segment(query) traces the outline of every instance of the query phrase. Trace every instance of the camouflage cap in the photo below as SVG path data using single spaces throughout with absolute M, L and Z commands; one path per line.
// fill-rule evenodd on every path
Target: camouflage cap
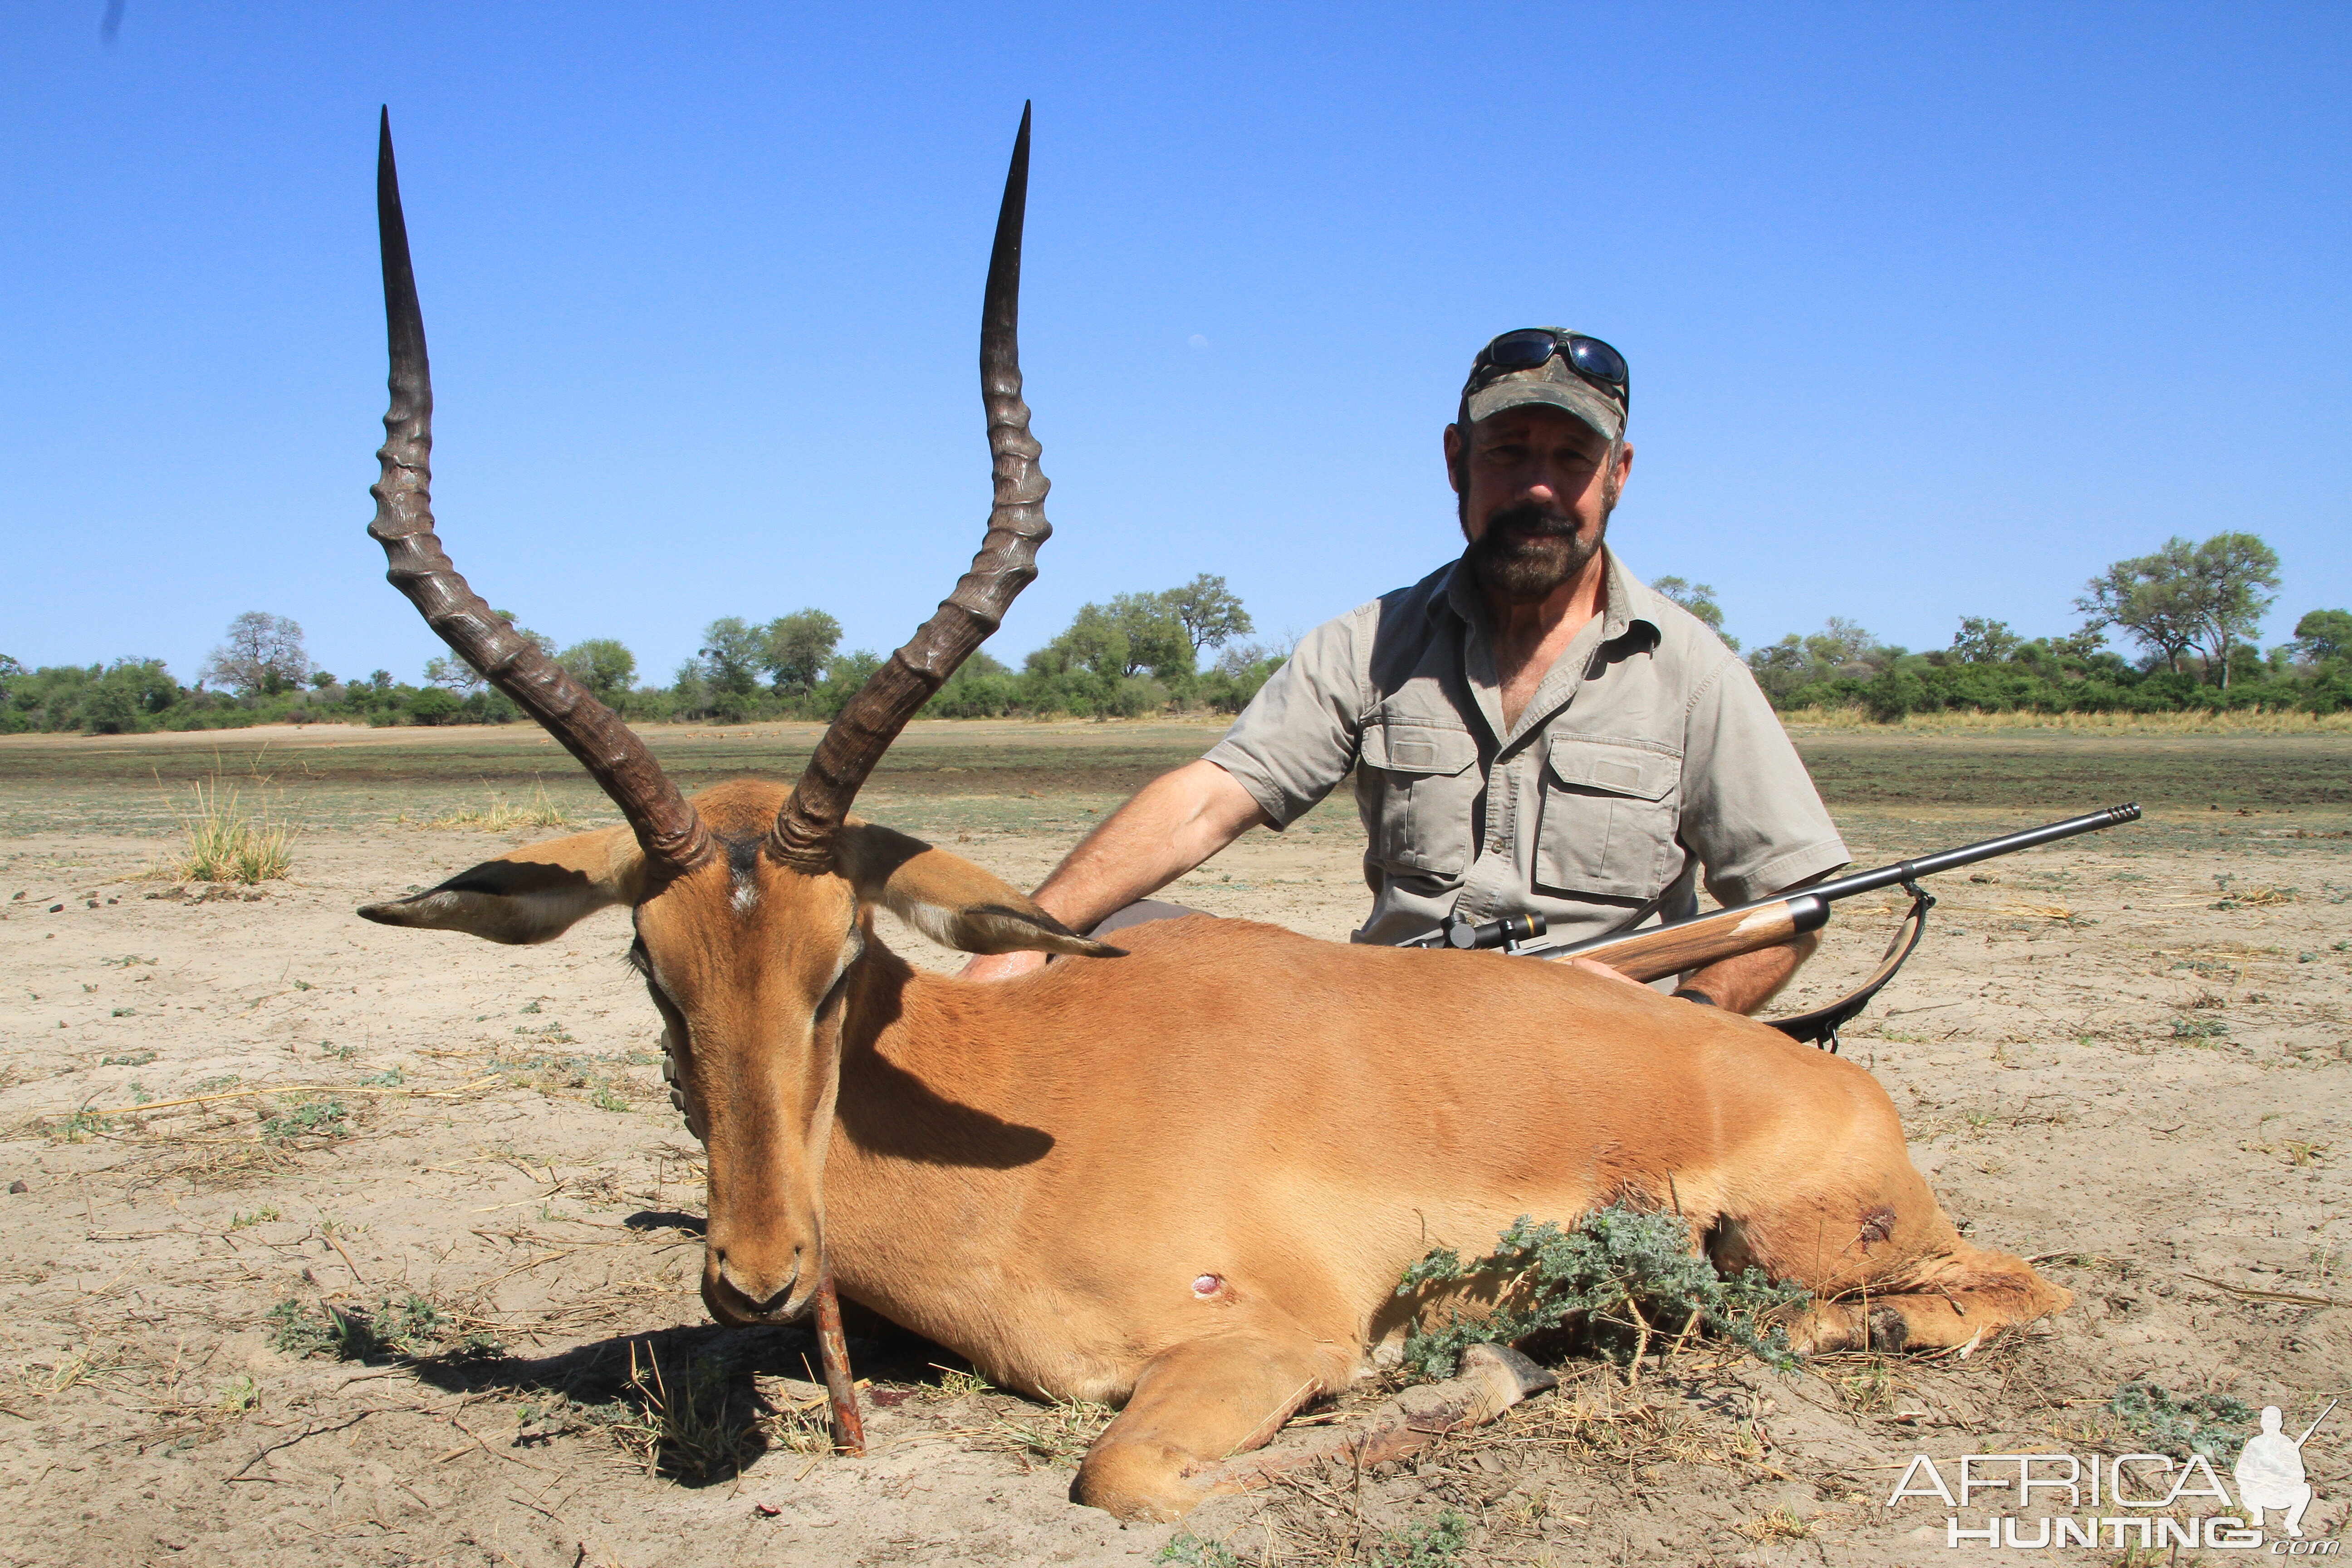
M 1463 390 L 1462 416 L 1466 423 L 1477 423 L 1512 407 L 1538 404 L 1559 407 L 1578 417 L 1605 438 L 1614 442 L 1624 433 L 1628 404 L 1622 390 L 1588 377 L 1574 367 L 1563 343 L 1563 352 L 1555 353 L 1537 366 L 1515 369 L 1488 363 L 1483 350 Z M 1564 341 L 1576 336 L 1555 329 L 1540 329 Z

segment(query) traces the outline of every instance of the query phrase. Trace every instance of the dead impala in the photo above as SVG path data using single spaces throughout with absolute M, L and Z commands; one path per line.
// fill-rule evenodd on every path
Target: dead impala
M 992 1381 L 1033 1394 L 1125 1405 L 1084 1463 L 1072 1495 L 1126 1517 L 1174 1518 L 1205 1495 L 1219 1460 L 1266 1441 L 1299 1406 L 1343 1389 L 1432 1302 L 1399 1300 L 1399 1274 L 1440 1241 L 1479 1252 L 1518 1215 L 1571 1219 L 1612 1200 L 1678 1208 L 1718 1268 L 1759 1266 L 1815 1293 L 1793 1337 L 1808 1347 L 1946 1345 L 2063 1308 L 2069 1298 L 2015 1258 L 1963 1242 L 1911 1163 L 1894 1105 L 1868 1072 L 1750 1021 L 1562 967 L 1492 954 L 1344 946 L 1239 920 L 1181 919 L 1133 929 L 1127 954 L 1072 933 L 994 875 L 848 812 L 857 789 L 909 717 L 1000 622 L 1049 532 L 1015 350 L 1029 126 L 1025 111 L 1006 184 L 984 294 L 980 362 L 996 498 L 982 549 L 951 595 L 849 702 L 793 786 L 745 779 L 685 799 L 629 728 L 474 595 L 440 549 L 430 511 L 428 364 L 385 121 L 378 180 L 392 386 L 373 534 L 431 627 L 577 756 L 621 809 L 626 825 L 509 851 L 423 893 L 362 909 L 368 920 L 523 943 L 550 941 L 592 910 L 620 903 L 709 1160 L 703 1300 L 722 1324 L 776 1324 L 807 1309 L 827 1268 L 843 1294 L 967 1357 Z M 990 985 L 919 973 L 876 938 L 877 905 L 966 952 L 1036 949 L 1072 956 L 1032 977 Z

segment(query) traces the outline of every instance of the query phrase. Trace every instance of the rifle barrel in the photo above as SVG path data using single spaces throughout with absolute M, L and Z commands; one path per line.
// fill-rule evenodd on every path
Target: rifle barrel
M 2134 802 L 1973 844 L 1807 887 L 1803 891 L 1830 901 L 1955 868 L 2068 837 L 2137 820 L 2142 809 Z
M 2053 841 L 2137 820 L 2142 809 L 2134 802 L 1980 842 L 1899 862 L 1730 909 L 1713 910 L 1689 921 L 1635 931 L 1621 931 L 1570 944 L 1517 947 L 1516 952 L 1545 958 L 1560 958 L 1633 938 L 1647 938 L 1677 926 L 1787 904 L 1798 932 L 1818 930 L 1828 919 L 1828 905 L 1835 900 L 2002 856 Z

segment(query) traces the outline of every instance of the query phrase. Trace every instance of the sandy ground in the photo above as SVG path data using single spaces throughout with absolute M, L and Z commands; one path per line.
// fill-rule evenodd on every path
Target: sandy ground
M 1064 1500 L 1090 1420 L 975 1388 L 934 1350 L 869 1332 L 852 1346 L 874 1384 L 868 1457 L 830 1458 L 810 1434 L 808 1342 L 796 1331 L 722 1335 L 694 1297 L 700 1168 L 658 1085 L 652 1009 L 622 963 L 626 917 L 608 911 L 546 948 L 518 950 L 365 925 L 349 912 L 532 837 L 339 821 L 298 837 L 294 879 L 247 897 L 134 879 L 166 847 L 144 810 L 89 810 L 88 828 L 20 833 L 0 858 L 0 1561 L 24 1563 L 627 1564 L 1149 1562 L 1168 1547 L 1211 1563 L 1219 1541 L 1249 1562 L 1402 1562 L 1401 1538 L 1454 1510 L 1468 1523 L 1458 1562 L 1927 1563 L 1945 1552 L 1941 1504 L 1881 1505 L 1912 1454 L 2132 1451 L 2104 1405 L 2129 1379 L 2281 1405 L 2295 1430 L 2352 1380 L 2351 847 L 2343 813 L 2187 813 L 1938 880 L 1940 926 L 1913 966 L 1844 1044 L 1888 1085 L 1943 1203 L 1979 1239 L 2033 1257 L 2078 1295 L 2073 1312 L 1958 1361 L 1849 1356 L 1786 1376 L 1714 1351 L 1686 1354 L 1628 1389 L 1617 1370 L 1571 1361 L 1563 1388 L 1415 1461 L 1211 1504 L 1178 1531 L 1122 1525 Z M 1362 903 L 1351 825 L 1327 811 L 1309 832 L 1253 836 L 1175 894 L 1201 907 L 1341 937 Z M 1025 832 L 1017 801 L 962 813 L 931 800 L 913 822 L 1018 883 L 1035 880 L 1084 818 L 1074 807 Z M 735 1459 L 685 1477 L 649 1474 L 638 1434 L 647 1386 L 712 1416 Z M 1868 862 L 1975 838 L 2031 818 L 1979 811 L 1840 814 Z M 1790 1006 L 1823 997 L 1875 957 L 1896 902 L 1847 906 Z M 2315 1536 L 2340 1531 L 2352 1489 L 2352 1409 L 2308 1445 Z M 333 1306 L 411 1326 L 410 1355 L 301 1354 Z

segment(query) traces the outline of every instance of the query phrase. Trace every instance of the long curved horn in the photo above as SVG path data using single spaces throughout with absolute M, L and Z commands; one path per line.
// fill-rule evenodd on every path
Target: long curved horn
M 378 204 L 390 369 L 385 444 L 379 449 L 381 478 L 370 490 L 379 504 L 369 531 L 386 550 L 389 580 L 409 598 L 449 647 L 536 720 L 587 768 L 625 816 L 656 870 L 680 872 L 709 855 L 711 844 L 696 813 L 635 734 L 569 673 L 488 607 L 457 572 L 436 535 L 429 498 L 432 397 L 426 348 L 398 189 L 387 108 L 380 124 Z
M 1023 401 L 1017 344 L 1020 267 L 1030 139 L 1030 107 L 1025 103 L 1003 196 L 984 294 L 979 367 L 994 473 L 994 502 L 983 542 L 970 569 L 933 616 L 856 692 L 820 741 L 813 758 L 776 820 L 769 848 L 782 862 L 810 874 L 822 873 L 831 865 L 830 841 L 863 783 L 908 721 L 1000 623 L 1013 598 L 1036 576 L 1035 550 L 1052 533 L 1042 505 L 1050 485 L 1035 463 L 1041 448 L 1029 432 L 1030 411 Z

